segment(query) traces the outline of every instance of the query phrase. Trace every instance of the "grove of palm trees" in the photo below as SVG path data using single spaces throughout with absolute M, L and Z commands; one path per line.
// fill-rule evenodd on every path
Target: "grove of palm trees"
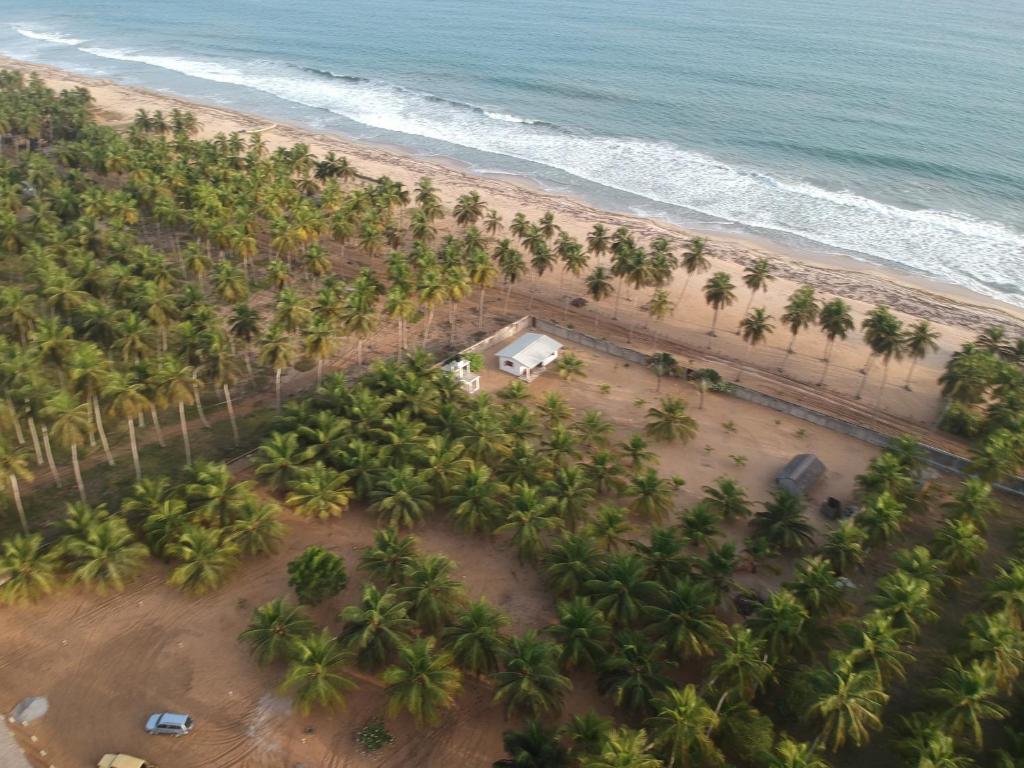
M 374 752 L 388 765 L 449 763 L 554 768 L 914 766 L 1014 766 L 1024 763 L 1024 723 L 1017 717 L 1024 660 L 1024 530 L 1018 501 L 996 489 L 1024 468 L 1024 359 L 1021 342 L 993 327 L 952 355 L 935 389 L 944 400 L 935 425 L 971 459 L 964 476 L 936 476 L 914 436 L 895 437 L 845 490 L 857 514 L 825 523 L 804 497 L 741 482 L 749 457 L 725 447 L 733 420 L 712 434 L 697 417 L 708 397 L 728 398 L 729 383 L 711 366 L 687 378 L 671 353 L 671 323 L 699 304 L 712 313 L 701 331 L 710 355 L 733 334 L 747 352 L 734 377 L 744 385 L 764 371 L 784 376 L 801 340 L 818 333 L 822 392 L 837 344 L 862 344 L 864 363 L 854 396 L 875 410 L 939 348 L 935 325 L 878 306 L 857 318 L 848 302 L 804 284 L 775 318 L 761 302 L 777 278 L 770 260 L 752 261 L 740 281 L 711 267 L 703 238 L 678 244 L 596 224 L 582 242 L 560 228 L 553 215 L 505 220 L 474 191 L 447 208 L 429 178 L 410 189 L 388 178 L 368 179 L 333 151 L 318 159 L 303 143 L 271 150 L 257 132 L 202 138 L 195 114 L 138 111 L 130 126 L 99 125 L 85 89 L 55 93 L 34 77 L 0 74 L 0 447 L 0 621 L 19 664 L 76 653 L 84 660 L 47 692 L 51 699 L 112 693 L 120 657 L 133 701 L 92 701 L 95 707 L 171 707 L 152 683 L 158 680 L 234 735 L 216 747 L 199 731 L 186 747 L 197 765 L 287 755 Z M 656 346 L 641 377 L 657 378 L 628 416 L 578 404 L 573 389 L 601 392 L 584 359 L 567 350 L 543 394 L 518 381 L 471 396 L 435 363 L 509 321 L 511 301 L 598 335 L 612 326 L 624 341 Z M 69 733 L 47 749 L 87 762 L 108 732 Z M 778 367 L 758 360 L 775 331 L 783 332 Z M 105 611 L 121 632 L 103 636 Z M 89 621 L 87 633 L 64 633 L 76 621 Z M 558 283 L 560 301 L 539 289 Z

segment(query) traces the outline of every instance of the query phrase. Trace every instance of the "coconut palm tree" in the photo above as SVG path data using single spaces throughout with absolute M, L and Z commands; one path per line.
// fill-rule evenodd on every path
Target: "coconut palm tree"
M 1015 625 L 1020 626 L 1024 623 L 1024 561 L 1011 559 L 1005 565 L 997 566 L 995 576 L 989 581 L 988 596 L 990 601 L 1000 610 L 1004 612 L 1014 621 Z
M 630 530 L 630 526 L 627 520 L 627 510 L 615 504 L 607 503 L 600 506 L 595 512 L 585 530 L 586 534 L 592 538 L 604 551 L 609 552 L 620 549 L 626 542 L 625 536 Z
M 540 639 L 535 631 L 530 630 L 519 636 L 510 637 L 504 651 L 501 670 L 493 675 L 496 701 L 504 703 L 508 715 L 516 713 L 535 718 L 548 713 L 556 714 L 560 711 L 563 695 L 572 688 L 570 680 L 558 672 L 558 649 L 553 643 Z
M 771 592 L 767 600 L 757 608 L 747 622 L 756 637 L 764 642 L 769 660 L 776 665 L 807 649 L 807 628 L 810 622 L 810 615 L 806 606 L 788 589 L 782 588 Z
M 836 340 L 845 340 L 855 325 L 851 312 L 850 306 L 840 298 L 835 298 L 823 304 L 818 315 L 818 324 L 826 338 L 826 345 L 824 353 L 824 360 L 825 364 L 818 385 L 823 385 L 828 373 L 834 347 Z
M 689 242 L 680 259 L 680 265 L 686 272 L 687 276 L 676 302 L 674 306 L 681 306 L 690 281 L 695 274 L 699 275 L 710 268 L 710 262 L 705 254 L 706 246 L 706 239 L 699 237 L 695 237 Z
M 31 481 L 34 477 L 29 465 L 27 449 L 19 446 L 12 445 L 0 434 L 0 474 L 5 475 L 9 483 L 15 506 L 23 532 L 28 537 L 28 525 L 21 494 L 19 480 Z
M 104 396 L 109 402 L 109 412 L 116 418 L 122 419 L 127 425 L 136 481 L 141 480 L 142 475 L 135 429 L 135 419 L 151 407 L 151 403 L 144 393 L 143 385 L 126 374 L 114 370 L 110 375 L 104 388 Z
M 455 624 L 445 629 L 442 638 L 446 648 L 450 650 L 455 664 L 464 671 L 481 677 L 494 673 L 499 668 L 501 656 L 505 645 L 505 638 L 500 631 L 509 623 L 508 617 L 489 604 L 484 598 L 467 606 L 457 618 Z
M 884 391 L 889 364 L 893 358 L 901 360 L 905 349 L 905 338 L 902 322 L 886 307 L 877 307 L 870 311 L 862 323 L 864 340 L 871 350 L 856 397 L 860 398 L 874 359 L 882 358 L 884 368 L 883 381 L 879 394 L 879 402 Z
M 285 677 L 281 685 L 282 690 L 294 692 L 294 705 L 302 714 L 308 714 L 314 705 L 332 709 L 344 707 L 346 694 L 356 688 L 355 684 L 342 670 L 351 661 L 351 655 L 345 651 L 329 631 L 323 628 L 320 632 L 296 637 L 292 644 L 291 660 Z
M 917 363 L 928 355 L 939 350 L 938 340 L 941 334 L 926 320 L 921 320 L 912 324 L 905 333 L 903 341 L 906 355 L 911 359 L 911 364 L 904 387 L 908 391 L 912 390 L 910 385 Z
M 761 307 L 753 310 L 746 315 L 740 323 L 740 336 L 750 347 L 752 352 L 757 345 L 766 343 L 769 335 L 774 332 L 775 326 L 771 323 L 772 317 L 765 309 Z M 737 382 L 741 380 L 744 368 L 740 366 Z
M 767 293 L 769 284 L 776 279 L 773 273 L 774 268 L 769 259 L 761 257 L 756 259 L 745 267 L 743 273 L 743 283 L 750 291 L 748 303 L 744 311 L 744 315 L 748 314 L 755 296 L 759 291 Z
M 875 596 L 871 599 L 871 604 L 877 608 L 885 615 L 892 617 L 895 627 L 907 629 L 913 639 L 919 638 L 922 624 L 938 619 L 938 615 L 934 608 L 934 599 L 931 588 L 927 581 L 909 574 L 901 570 L 896 570 L 882 577 L 878 582 Z
M 585 366 L 584 361 L 571 352 L 565 352 L 559 356 L 556 364 L 556 368 L 560 379 L 564 381 L 569 382 L 587 377 L 583 370 Z
M 1001 692 L 1009 694 L 1024 668 L 1024 638 L 1016 627 L 1012 616 L 1004 612 L 989 614 L 975 614 L 967 618 L 967 624 L 969 632 L 968 648 L 971 656 L 988 665 L 994 672 L 997 684 Z
M 503 735 L 503 747 L 510 758 L 497 761 L 493 764 L 493 768 L 569 768 L 569 758 L 567 750 L 558 740 L 558 734 L 554 729 L 550 729 L 535 720 L 529 720 L 523 731 L 506 731 Z
M 222 463 L 200 461 L 190 466 L 186 472 L 185 494 L 196 516 L 201 522 L 226 527 L 233 521 L 244 502 L 251 498 L 252 481 L 236 483 L 226 465 Z
M 648 366 L 655 371 L 657 378 L 656 392 L 660 392 L 662 377 L 668 375 L 677 375 L 679 370 L 678 361 L 670 354 L 666 352 L 658 352 L 648 358 Z
M 472 226 L 483 217 L 487 209 L 487 205 L 482 201 L 478 192 L 473 191 L 459 197 L 452 211 L 452 214 L 456 222 L 461 226 Z
M 255 469 L 256 476 L 264 479 L 273 490 L 282 491 L 301 477 L 303 466 L 312 459 L 315 450 L 310 446 L 300 447 L 298 435 L 293 430 L 285 433 L 273 432 L 270 436 L 259 448 L 260 462 Z
M 675 579 L 665 586 L 661 600 L 647 607 L 647 615 L 650 621 L 648 628 L 654 636 L 665 639 L 668 652 L 681 659 L 686 659 L 711 655 L 721 640 L 726 628 L 714 615 L 717 599 L 715 593 L 706 583 L 684 576 Z
M 285 527 L 278 519 L 278 508 L 276 504 L 263 502 L 256 498 L 251 498 L 243 501 L 234 520 L 227 530 L 228 538 L 237 545 L 242 555 L 265 555 L 275 552 L 285 533 Z
M 364 586 L 359 604 L 343 607 L 338 619 L 345 624 L 338 638 L 346 650 L 354 654 L 360 666 L 369 670 L 378 669 L 396 656 L 400 649 L 409 643 L 415 623 L 408 615 L 409 603 L 401 600 L 397 591 L 391 588 L 382 591 L 372 584 Z
M 123 590 L 125 584 L 137 575 L 148 552 L 144 544 L 139 543 L 122 518 L 109 517 L 92 525 L 77 535 L 65 536 L 61 542 L 61 549 L 72 570 L 72 580 L 95 586 L 102 595 L 109 588 L 117 591 Z
M 767 660 L 764 641 L 757 639 L 749 628 L 735 625 L 727 628 L 723 635 L 718 649 L 716 662 L 711 667 L 707 682 L 708 688 L 720 692 L 724 696 L 733 696 L 743 701 L 750 701 L 764 686 L 773 669 Z
M 722 309 L 732 305 L 735 301 L 734 286 L 728 273 L 724 272 L 716 272 L 706 283 L 703 290 L 706 303 L 713 308 L 713 320 L 709 335 L 715 336 L 719 313 Z
M 678 440 L 685 444 L 694 437 L 697 431 L 696 421 L 687 415 L 687 402 L 677 397 L 668 397 L 660 399 L 660 407 L 649 407 L 647 414 L 648 422 L 645 428 L 645 433 L 654 439 L 667 442 L 673 442 Z
M 574 594 L 583 590 L 585 583 L 594 576 L 595 570 L 600 563 L 600 555 L 595 540 L 587 535 L 572 533 L 565 533 L 562 538 L 548 549 L 543 558 L 545 573 L 554 592 L 559 595 Z
M 557 606 L 559 621 L 547 628 L 547 632 L 561 649 L 560 663 L 564 670 L 569 670 L 579 667 L 594 668 L 607 652 L 611 629 L 602 612 L 594 606 L 588 598 L 577 596 L 568 601 L 560 601 Z
M 90 407 L 88 403 L 79 401 L 75 396 L 65 390 L 59 390 L 56 394 L 49 399 L 41 412 L 41 416 L 51 423 L 51 435 L 58 445 L 70 451 L 74 476 L 80 497 L 83 503 L 87 503 L 85 486 L 82 478 L 79 460 L 79 448 L 85 445 L 91 430 Z
M 647 577 L 646 565 L 640 557 L 631 553 L 614 553 L 596 567 L 594 577 L 585 583 L 586 590 L 594 599 L 594 606 L 600 610 L 614 626 L 627 627 L 637 624 L 645 613 L 647 606 L 657 604 L 664 594 L 661 586 Z
M 318 461 L 312 465 L 302 468 L 288 485 L 290 491 L 284 502 L 301 514 L 313 516 L 321 520 L 340 516 L 348 506 L 353 493 L 348 484 L 348 476 Z
M 874 672 L 883 683 L 895 678 L 902 679 L 906 676 L 906 665 L 914 661 L 914 657 L 904 650 L 908 645 L 910 633 L 907 629 L 895 626 L 893 617 L 877 610 L 868 613 L 851 634 L 852 646 L 846 660 L 855 667 L 865 667 Z
M 795 741 L 783 736 L 776 744 L 774 755 L 769 757 L 766 768 L 829 768 L 828 764 L 819 755 L 816 745 Z
M 968 737 L 979 751 L 983 746 L 983 721 L 988 720 L 1003 720 L 1010 712 L 993 700 L 999 695 L 995 671 L 992 666 L 976 659 L 965 667 L 959 659 L 954 659 L 952 664 L 945 670 L 932 694 L 944 707 L 942 718 L 949 733 L 955 738 Z
M 750 502 L 744 489 L 732 478 L 723 476 L 716 479 L 712 485 L 707 485 L 702 488 L 705 495 L 705 500 L 710 510 L 725 520 L 729 521 L 738 518 L 746 518 L 750 516 L 751 512 Z
M 608 737 L 599 756 L 589 759 L 583 764 L 584 768 L 661 768 L 664 764 L 651 753 L 652 747 L 644 730 L 634 730 L 627 727 L 623 727 L 612 732 Z
M 448 558 L 442 555 L 429 555 L 417 559 L 407 568 L 399 594 L 401 599 L 408 602 L 410 615 L 426 633 L 439 634 L 444 627 L 451 624 L 466 599 L 462 584 L 450 576 L 455 564 Z
M 614 276 L 605 266 L 597 265 L 585 279 L 586 292 L 592 301 L 596 304 L 608 298 L 615 292 L 612 280 Z M 600 315 L 595 309 L 594 316 L 594 331 L 598 326 Z
M 813 528 L 807 523 L 803 500 L 798 496 L 782 489 L 772 492 L 772 500 L 763 504 L 763 509 L 755 514 L 751 521 L 751 527 L 755 534 L 764 539 L 774 547 L 780 550 L 799 550 L 813 542 Z
M 863 562 L 865 552 L 864 545 L 867 539 L 867 533 L 853 519 L 846 519 L 839 522 L 836 528 L 830 532 L 822 549 L 822 554 L 827 557 L 838 575 L 846 574 L 853 566 L 860 566 Z
M 719 722 L 718 714 L 702 699 L 694 685 L 690 684 L 681 689 L 671 688 L 659 695 L 654 704 L 656 714 L 647 720 L 646 724 L 653 736 L 653 748 L 667 759 L 665 765 L 670 768 L 687 766 L 721 764 L 723 756 L 712 738 L 712 733 L 717 729 Z
M 985 530 L 988 517 L 1000 514 L 1001 506 L 997 499 L 992 496 L 992 486 L 981 478 L 971 476 L 965 479 L 951 500 L 943 505 L 949 517 L 953 519 L 968 519 L 981 531 Z
M 248 628 L 239 635 L 239 640 L 251 646 L 251 650 L 260 666 L 265 666 L 279 660 L 288 659 L 292 653 L 295 642 L 311 633 L 315 625 L 304 613 L 302 609 L 287 602 L 280 597 L 254 609 Z
M 412 466 L 402 466 L 395 469 L 390 469 L 370 494 L 371 510 L 377 513 L 379 519 L 391 527 L 410 527 L 421 521 L 427 513 L 433 509 L 434 501 L 433 489 L 421 471 Z
M 282 372 L 294 364 L 294 343 L 291 337 L 285 334 L 282 329 L 275 326 L 269 329 L 266 335 L 260 340 L 259 357 L 260 363 L 274 370 L 275 378 L 275 408 L 280 412 L 281 406 L 281 380 Z
M 665 647 L 662 642 L 649 639 L 641 633 L 631 630 L 623 630 L 615 636 L 612 651 L 603 661 L 598 670 L 598 691 L 604 695 L 610 695 L 614 703 L 632 714 L 644 715 L 653 713 L 652 703 L 656 695 L 671 685 L 665 674 L 665 665 L 660 661 Z
M 660 522 L 672 510 L 674 487 L 671 481 L 660 477 L 655 469 L 647 469 L 646 471 L 635 476 L 624 492 L 633 498 L 630 504 L 630 511 L 639 516 L 646 521 Z
M 789 355 L 792 354 L 796 338 L 799 332 L 807 328 L 818 319 L 820 308 L 812 286 L 806 285 L 796 290 L 791 296 L 780 319 L 787 326 L 791 333 L 791 339 L 786 351 L 787 356 L 784 360 L 782 367 L 784 368 Z
M 816 676 L 817 695 L 807 714 L 821 722 L 821 739 L 836 751 L 849 741 L 858 747 L 864 745 L 870 739 L 870 731 L 882 729 L 881 712 L 890 697 L 882 689 L 877 674 L 872 670 L 854 671 L 842 665 L 828 669 L 819 670 Z
M 168 550 L 172 557 L 182 562 L 171 573 L 168 582 L 196 594 L 201 594 L 219 587 L 238 563 L 239 547 L 218 530 L 195 527 L 188 527 Z
M 0 602 L 7 605 L 34 601 L 45 595 L 52 593 L 56 586 L 56 575 L 58 564 L 58 554 L 53 551 L 45 551 L 41 535 L 19 535 L 0 542 Z
M 934 553 L 947 564 L 950 573 L 954 575 L 963 575 L 977 572 L 980 559 L 987 548 L 987 542 L 975 524 L 969 519 L 951 519 L 946 521 L 934 532 Z

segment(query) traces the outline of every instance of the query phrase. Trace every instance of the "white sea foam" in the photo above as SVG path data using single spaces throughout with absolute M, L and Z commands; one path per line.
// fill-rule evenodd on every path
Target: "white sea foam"
M 805 182 L 784 180 L 727 165 L 710 157 L 666 143 L 574 133 L 523 118 L 459 105 L 381 83 L 347 78 L 327 78 L 269 62 L 220 63 L 110 49 L 82 48 L 84 52 L 110 59 L 141 63 L 212 81 L 247 87 L 315 108 L 325 109 L 367 126 L 525 160 L 565 171 L 579 178 L 656 201 L 748 226 L 800 236 L 812 241 L 904 265 L 1024 306 L 1024 296 L 1006 294 L 996 286 L 1024 286 L 1024 233 L 999 223 L 952 212 L 900 208 L 845 191 L 831 191 Z
M 17 33 L 27 38 L 49 43 L 70 46 L 77 46 L 83 44 L 84 40 L 75 38 L 61 33 L 35 31 L 21 27 L 13 27 Z

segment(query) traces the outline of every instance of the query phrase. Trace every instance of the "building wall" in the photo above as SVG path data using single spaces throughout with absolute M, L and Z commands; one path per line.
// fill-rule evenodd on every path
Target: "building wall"
M 505 373 L 518 377 L 524 375 L 527 371 L 526 367 L 522 365 L 512 358 L 501 356 L 499 356 L 498 363 L 499 370 Z

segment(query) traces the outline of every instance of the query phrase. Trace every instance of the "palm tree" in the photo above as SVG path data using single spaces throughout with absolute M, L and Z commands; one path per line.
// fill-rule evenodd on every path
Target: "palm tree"
M 172 556 L 182 562 L 172 572 L 168 580 L 172 584 L 183 588 L 196 594 L 201 594 L 219 587 L 238 563 L 239 547 L 218 530 L 193 527 L 189 527 L 168 550 Z
M 294 342 L 281 329 L 275 326 L 270 329 L 267 334 L 260 342 L 259 359 L 260 363 L 273 369 L 275 374 L 275 405 L 279 412 L 281 408 L 281 377 L 283 370 L 292 366 L 294 362 Z
M 909 574 L 901 570 L 896 570 L 878 580 L 876 594 L 870 602 L 884 614 L 893 618 L 894 626 L 906 629 L 914 639 L 920 636 L 921 625 L 926 622 L 935 620 L 938 616 L 933 606 L 934 602 L 930 585 L 927 581 Z
M 718 728 L 719 716 L 700 696 L 695 686 L 689 683 L 682 690 L 671 688 L 659 695 L 654 704 L 657 713 L 645 722 L 653 735 L 653 747 L 667 759 L 666 765 L 670 768 L 698 765 L 720 764 L 724 758 L 710 735 Z
M 637 624 L 649 605 L 657 604 L 663 593 L 661 586 L 647 577 L 646 564 L 639 556 L 629 553 L 616 553 L 609 556 L 606 562 L 595 568 L 595 576 L 585 583 L 586 590 L 594 599 L 594 604 L 615 626 L 628 627 Z
M 412 536 L 401 536 L 397 528 L 392 527 L 376 531 L 373 544 L 362 549 L 359 566 L 369 577 L 390 585 L 402 585 L 407 574 L 418 558 L 416 539 Z
M 742 278 L 745 285 L 750 291 L 748 303 L 744 311 L 744 315 L 748 314 L 754 299 L 758 291 L 767 292 L 770 283 L 776 279 L 773 273 L 774 269 L 770 261 L 764 257 L 756 259 L 745 267 Z
M 936 699 L 945 705 L 942 716 L 949 733 L 956 738 L 968 736 L 979 751 L 983 745 L 983 720 L 1003 720 L 1010 712 L 994 701 L 999 693 L 994 669 L 989 664 L 976 660 L 965 667 L 958 659 L 954 659 L 952 665 L 945 670 L 938 685 L 932 692 Z
M 279 660 L 287 659 L 292 653 L 295 642 L 311 633 L 315 625 L 303 612 L 301 608 L 291 605 L 280 597 L 255 609 L 247 629 L 240 634 L 239 640 L 250 645 L 252 653 L 261 667 Z
M 799 550 L 813 541 L 813 528 L 807 523 L 803 500 L 798 496 L 782 489 L 772 492 L 772 501 L 763 503 L 763 509 L 754 515 L 751 526 L 755 534 L 764 539 L 779 550 Z
M 830 532 L 822 549 L 822 554 L 829 559 L 838 576 L 848 572 L 851 566 L 859 566 L 864 560 L 864 545 L 868 534 L 850 518 L 842 521 Z
M 697 422 L 687 414 L 687 404 L 683 399 L 675 397 L 667 397 L 661 399 L 659 408 L 649 408 L 647 413 L 648 423 L 645 428 L 645 433 L 654 439 L 672 443 L 677 439 L 685 444 L 694 437 L 697 431 Z
M 818 314 L 818 323 L 827 340 L 824 357 L 825 364 L 819 384 L 823 384 L 827 375 L 832 355 L 832 350 L 837 339 L 845 340 L 851 330 L 855 327 L 849 305 L 841 299 L 837 298 L 825 303 Z
M 516 548 L 520 561 L 537 559 L 542 551 L 545 533 L 560 527 L 560 520 L 555 516 L 551 499 L 543 496 L 539 488 L 523 483 L 517 483 L 512 489 L 509 501 L 510 508 L 504 523 L 495 530 L 499 533 L 511 532 L 513 544 Z
M 881 712 L 890 697 L 882 689 L 877 675 L 873 670 L 855 671 L 841 665 L 832 669 L 822 670 L 817 674 L 818 696 L 807 713 L 821 722 L 821 738 L 837 752 L 848 740 L 858 747 L 868 742 L 870 731 L 882 729 Z
M 894 678 L 904 679 L 906 675 L 906 664 L 913 662 L 915 658 L 903 649 L 908 645 L 909 631 L 894 625 L 893 617 L 875 609 L 867 614 L 854 634 L 853 645 L 847 658 L 849 662 L 855 666 L 867 665 L 883 683 Z
M 408 602 L 410 615 L 425 632 L 437 635 L 447 626 L 451 624 L 465 600 L 464 588 L 460 582 L 450 576 L 455 564 L 450 559 L 442 555 L 429 555 L 417 559 L 407 568 L 404 579 L 404 584 L 399 591 L 401 599 Z
M 621 548 L 626 542 L 625 535 L 631 530 L 627 518 L 627 510 L 615 504 L 608 503 L 600 506 L 594 514 L 586 529 L 586 533 L 603 549 L 610 552 Z
M 265 555 L 275 552 L 285 533 L 285 526 L 277 519 L 278 509 L 276 504 L 263 502 L 256 498 L 250 498 L 242 503 L 234 520 L 227 530 L 228 538 L 237 545 L 242 555 Z
M 989 517 L 999 514 L 1001 507 L 1000 503 L 992 495 L 992 486 L 981 478 L 971 476 L 965 479 L 950 502 L 943 505 L 951 519 L 967 519 L 974 523 L 979 530 L 984 531 Z
M 929 354 L 939 350 L 938 340 L 941 334 L 926 320 L 920 320 L 911 325 L 905 334 L 903 341 L 906 355 L 911 358 L 911 364 L 904 387 L 908 391 L 912 390 L 910 385 L 917 363 Z
M 987 542 L 973 522 L 967 519 L 951 519 L 946 521 L 934 532 L 934 553 L 948 565 L 949 572 L 954 575 L 961 575 L 977 572 L 980 558 L 987 548 Z
M 711 510 L 722 518 L 727 521 L 737 518 L 748 518 L 751 513 L 750 502 L 744 489 L 732 478 L 723 476 L 716 479 L 713 485 L 707 485 L 702 488 L 705 495 L 705 500 Z
M 799 331 L 807 328 L 818 319 L 820 308 L 812 286 L 806 285 L 796 290 L 790 298 L 780 319 L 789 329 L 791 333 L 791 339 L 786 351 L 787 357 L 783 362 L 783 369 L 789 354 L 792 354 L 796 338 Z
M 86 493 L 79 462 L 79 448 L 86 444 L 90 431 L 90 407 L 88 403 L 78 401 L 75 396 L 65 390 L 59 390 L 47 403 L 41 412 L 42 417 L 50 422 L 52 436 L 59 446 L 70 450 L 74 475 L 80 498 L 83 503 L 87 503 Z
M 570 670 L 579 667 L 594 668 L 607 652 L 608 642 L 611 630 L 601 611 L 594 607 L 588 598 L 577 596 L 568 601 L 560 601 L 557 606 L 559 621 L 546 630 L 561 648 L 560 662 L 563 669 Z
M 505 644 L 505 639 L 500 630 L 509 624 L 509 618 L 492 606 L 485 599 L 470 604 L 458 617 L 454 625 L 445 629 L 442 638 L 446 646 L 450 651 L 456 665 L 467 672 L 482 677 L 497 671 Z
M 43 596 L 52 593 L 56 585 L 56 573 L 58 565 L 58 554 L 53 551 L 45 551 L 42 538 L 39 534 L 31 535 L 18 535 L 0 542 L 0 603 L 9 604 L 34 601 Z
M 122 518 L 110 517 L 92 525 L 78 535 L 63 537 L 61 548 L 72 569 L 72 580 L 96 586 L 101 595 L 108 587 L 118 591 L 122 591 L 126 583 L 137 575 L 148 552 L 144 544 L 139 543 Z
M 560 355 L 556 364 L 556 368 L 560 379 L 567 382 L 586 377 L 584 370 L 584 361 L 571 352 L 565 352 Z
M 882 358 L 884 366 L 883 382 L 879 395 L 879 401 L 884 392 L 889 363 L 894 357 L 898 360 L 902 358 L 905 347 L 905 338 L 902 322 L 886 307 L 877 307 L 869 312 L 862 324 L 865 342 L 871 350 L 868 362 L 865 366 L 862 379 L 856 397 L 860 398 L 869 373 L 871 365 L 876 358 Z
M 473 225 L 483 217 L 487 209 L 486 204 L 482 201 L 478 192 L 473 191 L 459 197 L 452 211 L 452 215 L 457 223 L 462 226 L 469 226 Z
M 612 732 L 608 737 L 599 756 L 586 760 L 582 768 L 661 768 L 664 764 L 650 753 L 652 747 L 644 730 L 634 730 L 627 727 L 623 727 Z
M 0 473 L 7 476 L 23 532 L 27 537 L 29 532 L 19 484 L 20 480 L 31 481 L 33 477 L 28 460 L 28 452 L 26 448 L 11 445 L 0 434 Z
M 630 507 L 631 511 L 646 521 L 660 522 L 672 509 L 674 487 L 671 481 L 660 477 L 655 469 L 647 469 L 644 473 L 636 475 L 626 489 L 626 493 L 633 497 Z
M 788 589 L 782 588 L 772 592 L 765 603 L 761 604 L 747 622 L 756 637 L 764 641 L 768 657 L 775 664 L 785 661 L 797 652 L 807 650 L 807 628 L 810 622 L 810 615 L 806 606 Z
M 509 638 L 503 657 L 502 669 L 493 676 L 495 687 L 495 700 L 505 704 L 507 714 L 518 713 L 535 718 L 547 713 L 556 713 L 560 710 L 563 696 L 572 687 L 569 679 L 558 672 L 558 650 L 554 644 L 538 638 L 537 633 L 531 630 L 522 635 Z
M 264 479 L 274 491 L 282 491 L 301 477 L 303 465 L 312 459 L 315 450 L 310 446 L 301 447 L 296 432 L 290 431 L 283 434 L 275 431 L 259 448 L 261 463 L 257 464 L 255 471 L 256 476 Z
M 677 375 L 679 368 L 678 361 L 670 354 L 666 352 L 658 352 L 648 358 L 648 366 L 652 368 L 655 372 L 657 377 L 657 384 L 656 391 L 660 392 L 662 377 L 668 375 Z
M 127 425 L 136 481 L 141 480 L 142 475 L 135 430 L 135 419 L 150 408 L 151 404 L 143 392 L 143 385 L 124 374 L 116 371 L 111 373 L 104 389 L 104 395 L 110 401 L 109 410 L 112 415 L 125 421 Z
M 747 314 L 740 323 L 740 336 L 750 347 L 752 352 L 757 345 L 767 342 L 768 336 L 774 332 L 775 327 L 771 322 L 772 316 L 762 307 L 755 309 Z M 741 380 L 744 370 L 741 365 L 737 380 Z
M 764 642 L 757 639 L 749 628 L 735 625 L 725 630 L 718 651 L 718 659 L 711 667 L 707 683 L 710 688 L 726 695 L 733 694 L 743 701 L 750 701 L 765 684 L 772 671 L 772 667 L 767 660 Z
M 612 281 L 613 275 L 606 267 L 599 265 L 585 278 L 586 291 L 591 300 L 596 304 L 611 296 L 614 292 L 614 286 Z M 599 313 L 595 310 L 594 315 L 594 330 L 597 329 L 600 317 Z
M 664 664 L 660 661 L 665 646 L 661 641 L 650 640 L 641 633 L 630 630 L 625 630 L 616 635 L 612 652 L 603 660 L 598 673 L 598 691 L 604 695 L 610 695 L 615 704 L 633 714 L 650 714 L 653 710 L 652 704 L 656 695 L 670 686 L 670 682 L 664 673 Z
M 186 467 L 192 463 L 191 443 L 187 423 L 185 408 L 198 403 L 194 382 L 194 367 L 179 362 L 173 358 L 167 358 L 159 368 L 157 388 L 155 394 L 156 404 L 161 407 L 176 406 L 178 411 L 180 429 L 183 441 Z
M 389 661 L 409 642 L 415 623 L 408 615 L 409 603 L 401 600 L 397 592 L 390 588 L 382 591 L 372 584 L 364 585 L 359 605 L 346 606 L 339 614 L 339 618 L 344 624 L 339 640 L 348 651 L 354 653 L 361 667 L 371 670 L 377 669 Z
M 496 761 L 492 768 L 569 768 L 569 760 L 567 751 L 558 740 L 558 734 L 535 720 L 529 720 L 523 731 L 506 731 L 503 735 L 503 746 L 510 759 Z
M 728 273 L 724 272 L 717 272 L 704 284 L 704 295 L 706 303 L 714 309 L 712 325 L 708 335 L 715 336 L 717 323 L 720 310 L 733 304 L 735 300 L 734 286 Z
M 766 768 L 829 768 L 828 764 L 818 754 L 818 750 L 815 745 L 794 741 L 784 736 L 775 744 L 775 754 L 769 758 Z
M 1009 694 L 1024 668 L 1024 638 L 1015 625 L 1014 617 L 1005 612 L 989 614 L 975 614 L 969 617 L 967 623 L 969 630 L 968 648 L 972 657 L 982 661 L 992 669 L 1001 692 Z
M 349 663 L 351 657 L 341 646 L 328 630 L 324 629 L 317 633 L 296 637 L 292 643 L 291 662 L 280 688 L 294 691 L 294 705 L 304 714 L 308 714 L 314 705 L 332 709 L 345 706 L 345 695 L 356 687 L 355 683 L 343 673 L 343 667 Z
M 678 657 L 684 659 L 711 655 L 719 643 L 725 630 L 724 625 L 716 619 L 714 614 L 717 597 L 707 583 L 684 576 L 675 579 L 665 586 L 662 599 L 647 608 L 647 614 L 650 621 L 648 628 L 656 636 L 665 640 L 668 651 Z
M 422 473 L 412 466 L 402 466 L 396 469 L 391 469 L 370 494 L 371 510 L 377 513 L 378 517 L 389 526 L 400 527 L 410 527 L 421 521 L 434 505 L 433 489 Z
M 284 502 L 301 514 L 308 515 L 324 520 L 333 517 L 340 517 L 350 502 L 353 492 L 348 485 L 348 475 L 335 470 L 319 461 L 313 465 L 303 468 L 288 485 L 290 491 Z
M 585 583 L 593 576 L 600 557 L 595 541 L 590 536 L 573 533 L 567 533 L 548 549 L 544 557 L 545 573 L 554 592 L 559 595 L 572 594 L 582 591 Z
M 680 266 L 686 271 L 687 276 L 676 302 L 674 306 L 681 306 L 690 282 L 694 274 L 700 274 L 710 269 L 710 263 L 705 254 L 706 242 L 705 238 L 695 237 L 688 244 L 680 259 Z

